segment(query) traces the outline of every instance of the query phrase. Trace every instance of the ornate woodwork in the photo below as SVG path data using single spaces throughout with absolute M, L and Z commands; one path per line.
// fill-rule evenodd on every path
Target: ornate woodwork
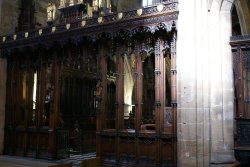
M 249 68 L 250 60 L 249 62 L 250 54 L 250 40 L 249 36 L 233 36 L 230 43 L 232 48 L 233 62 L 234 75 L 235 93 L 236 111 L 235 115 L 236 123 L 235 146 L 235 153 L 236 159 L 240 162 L 242 166 L 247 166 L 250 162 L 250 146 L 249 139 L 250 135 L 249 128 L 250 124 L 249 101 L 250 96 L 249 95 L 249 85 L 250 87 L 249 78 Z
M 61 15 L 60 22 L 62 23 L 66 23 L 64 24 L 74 22 L 76 20 L 81 19 L 85 17 L 86 17 L 87 13 L 87 5 L 85 4 L 76 4 L 71 6 L 60 8 L 58 9 L 60 10 L 62 14 Z
M 68 157 L 68 149 L 74 153 L 80 153 L 95 151 L 103 166 L 176 166 L 176 72 L 176 33 L 175 24 L 178 14 L 178 0 L 169 0 L 157 5 L 126 11 L 119 13 L 109 13 L 102 16 L 89 18 L 81 18 L 65 24 L 65 19 L 58 25 L 49 25 L 41 29 L 22 32 L 1 37 L 0 46 L 2 54 L 8 61 L 7 102 L 5 137 L 5 154 L 10 154 L 50 159 Z M 128 88 L 130 89 L 131 105 L 124 97 Z M 36 106 L 33 110 L 33 95 L 36 90 Z M 72 12 L 74 7 L 60 9 L 64 12 Z M 22 96 L 24 92 L 27 100 L 23 101 Z M 127 88 L 128 80 L 133 86 Z M 37 82 L 34 76 L 35 71 L 37 75 Z M 129 79 L 124 75 L 129 72 Z M 35 82 L 38 89 L 33 89 Z

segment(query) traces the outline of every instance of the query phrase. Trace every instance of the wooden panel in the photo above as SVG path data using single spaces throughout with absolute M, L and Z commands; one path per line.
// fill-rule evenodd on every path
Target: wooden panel
M 104 137 L 102 134 L 101 139 L 101 150 L 100 154 L 102 158 L 102 164 L 104 164 L 105 166 L 105 164 L 109 166 L 109 165 L 113 165 L 117 163 L 116 149 L 117 149 L 115 142 L 116 144 L 116 137 L 112 135 L 112 136 L 105 135 Z
M 167 166 L 168 165 L 170 164 L 173 165 L 177 162 L 175 162 L 176 158 L 176 142 L 174 142 L 173 143 L 172 138 L 166 138 L 161 140 L 161 148 L 160 146 L 161 154 L 161 160 L 163 164 Z
M 236 147 L 249 147 L 250 149 L 250 119 L 237 119 L 237 124 L 236 122 L 237 130 L 236 128 L 237 136 L 237 140 Z
M 81 161 L 80 166 L 81 167 L 99 167 L 101 163 L 99 162 L 101 162 L 99 157 L 95 158 L 88 159 Z
M 107 136 L 102 136 L 102 145 L 101 154 L 103 155 L 108 154 L 112 155 L 110 154 L 114 154 L 116 153 L 115 148 L 115 143 L 114 145 L 115 141 L 115 137 L 111 136 L 113 137 Z
M 118 154 L 121 155 L 127 155 L 136 156 L 136 138 L 134 137 L 119 137 L 119 150 Z
M 4 154 L 11 155 L 12 155 L 14 147 L 13 149 L 14 146 L 15 148 L 15 142 L 13 141 L 14 139 L 14 134 L 13 129 L 9 127 L 7 130 L 7 127 L 5 131 L 4 146 Z
M 74 165 L 71 163 L 66 163 L 68 164 L 63 164 L 53 165 L 47 166 L 50 167 L 72 167 Z
M 130 164 L 128 165 L 136 164 L 136 138 L 134 137 L 123 136 L 119 137 L 119 146 L 118 150 L 119 162 L 120 166 L 126 165 Z
M 26 152 L 26 156 L 31 157 L 36 157 L 37 149 L 37 133 L 35 132 L 31 132 L 31 131 L 27 133 L 27 145 Z
M 140 165 L 144 165 L 146 166 L 150 164 L 156 164 L 158 160 L 159 153 L 158 152 L 158 142 L 156 138 L 139 138 L 138 151 L 138 155 L 139 163 Z
M 86 153 L 95 152 L 96 150 L 96 135 L 95 131 L 83 131 L 81 135 L 82 135 L 82 153 Z
M 56 159 L 62 159 L 69 158 L 69 131 L 67 130 L 61 129 L 57 129 L 56 132 Z
M 14 154 L 18 156 L 24 156 L 25 147 L 24 143 L 25 145 L 25 133 L 20 131 L 21 132 L 16 132 L 15 137 L 15 142 L 14 140 L 15 144 L 15 149 Z
M 43 133 L 39 134 L 39 139 L 38 148 L 39 148 L 38 152 L 38 156 L 39 158 L 43 158 L 48 159 L 50 156 L 48 148 L 49 140 L 48 142 L 49 134 L 47 133 Z

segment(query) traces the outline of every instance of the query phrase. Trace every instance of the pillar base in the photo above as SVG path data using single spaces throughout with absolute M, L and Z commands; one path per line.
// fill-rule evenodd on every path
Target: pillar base
M 211 164 L 221 164 L 234 163 L 236 161 L 235 158 L 234 154 L 234 150 L 229 151 L 229 150 L 225 151 L 214 151 L 212 155 L 211 156 Z
M 236 162 L 223 164 L 210 164 L 210 167 L 240 167 L 240 164 L 237 160 Z

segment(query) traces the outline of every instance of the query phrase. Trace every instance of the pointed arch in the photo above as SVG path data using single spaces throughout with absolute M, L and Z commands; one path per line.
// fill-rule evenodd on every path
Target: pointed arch
M 250 3 L 246 0 L 243 0 L 239 1 L 235 1 L 235 6 L 237 13 L 238 17 L 241 30 L 242 35 L 250 34 Z
M 231 12 L 232 7 L 234 2 L 234 0 L 223 0 L 222 2 L 221 9 L 219 10 L 223 11 L 227 11 Z
M 232 7 L 232 3 L 233 4 L 235 0 L 208 0 L 208 10 L 224 11 L 230 11 Z

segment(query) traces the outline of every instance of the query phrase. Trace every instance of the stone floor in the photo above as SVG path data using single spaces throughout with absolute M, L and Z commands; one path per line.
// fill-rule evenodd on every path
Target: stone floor
M 31 158 L 15 156 L 0 155 L 0 167 L 47 167 L 50 165 L 62 164 L 69 163 L 73 163 L 73 167 L 79 167 L 80 165 L 80 161 L 82 160 L 96 157 L 96 154 L 94 153 L 87 153 L 89 154 L 77 155 L 69 155 L 71 156 L 67 159 L 57 160 L 52 161 L 40 159 Z
M 0 167 L 49 167 L 47 166 L 52 165 L 59 164 L 51 161 L 50 161 L 38 159 L 22 157 L 6 156 L 0 156 Z

